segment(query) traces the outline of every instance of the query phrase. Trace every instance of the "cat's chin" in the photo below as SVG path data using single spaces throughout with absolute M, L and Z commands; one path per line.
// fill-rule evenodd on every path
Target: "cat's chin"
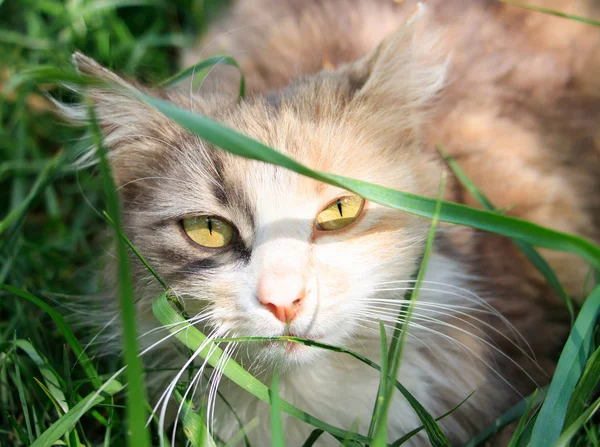
M 254 366 L 261 370 L 267 367 L 272 367 L 281 370 L 287 370 L 305 366 L 312 364 L 318 359 L 327 354 L 327 350 L 317 348 L 298 341 L 278 341 L 268 341 L 262 342 L 255 347 L 255 351 L 251 355 L 254 361 Z M 305 336 L 304 338 L 308 340 L 319 341 L 314 339 Z
M 270 357 L 271 361 L 276 365 L 285 369 L 309 365 L 322 356 L 326 351 L 302 344 L 303 343 L 288 341 L 283 342 L 268 342 L 274 344 L 267 347 L 266 357 Z

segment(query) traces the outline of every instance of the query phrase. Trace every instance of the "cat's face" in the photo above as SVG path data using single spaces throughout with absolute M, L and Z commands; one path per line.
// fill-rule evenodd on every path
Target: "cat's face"
M 98 91 L 94 96 L 112 153 L 113 167 L 123 200 L 126 230 L 131 240 L 183 302 L 190 316 L 205 316 L 200 326 L 219 336 L 297 336 L 339 346 L 358 333 L 377 337 L 379 332 L 368 317 L 374 299 L 390 298 L 384 287 L 387 281 L 410 280 L 418 267 L 429 223 L 425 220 L 366 201 L 349 192 L 268 164 L 237 157 L 211 146 L 136 101 Z M 174 92 L 167 95 L 178 104 L 211 117 L 294 158 L 309 167 L 423 195 L 435 196 L 441 168 L 430 151 L 424 151 L 418 138 L 416 94 L 403 87 L 392 93 L 380 54 L 339 72 L 323 74 L 280 93 L 239 103 L 220 96 L 196 97 Z M 258 358 L 307 362 L 320 351 L 298 345 L 265 343 L 252 347 Z M 140 265 L 137 272 L 139 291 L 148 300 L 155 297 L 152 287 L 144 287 L 148 275 Z M 89 60 L 80 61 L 83 71 L 110 77 Z M 393 114 L 385 110 L 390 107 L 397 109 Z

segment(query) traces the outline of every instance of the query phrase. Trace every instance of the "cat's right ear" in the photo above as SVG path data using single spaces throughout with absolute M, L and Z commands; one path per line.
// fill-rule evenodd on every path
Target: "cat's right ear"
M 101 65 L 93 59 L 81 53 L 77 52 L 72 56 L 74 65 L 81 74 L 94 78 L 106 85 L 91 85 L 84 88 L 81 92 L 83 96 L 90 100 L 94 108 L 101 128 L 105 135 L 109 148 L 119 130 L 125 127 L 138 127 L 142 125 L 147 126 L 154 119 L 157 114 L 150 106 L 146 105 L 135 97 L 134 91 L 145 91 L 146 89 L 132 82 L 128 81 Z M 85 111 L 79 110 L 80 116 Z

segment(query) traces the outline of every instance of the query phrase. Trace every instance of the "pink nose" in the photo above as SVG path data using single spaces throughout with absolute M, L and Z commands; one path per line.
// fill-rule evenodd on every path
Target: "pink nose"
M 297 315 L 300 310 L 302 302 L 305 296 L 305 284 L 301 277 L 294 275 L 286 275 L 280 276 L 271 274 L 263 276 L 258 285 L 258 299 L 277 319 L 284 323 L 290 323 Z

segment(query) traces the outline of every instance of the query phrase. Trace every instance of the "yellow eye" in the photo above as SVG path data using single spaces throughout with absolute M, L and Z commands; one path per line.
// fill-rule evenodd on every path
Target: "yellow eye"
M 202 246 L 212 248 L 224 247 L 232 241 L 233 235 L 233 229 L 231 225 L 213 216 L 202 215 L 183 219 L 183 227 L 185 232 L 193 241 Z
M 322 211 L 317 215 L 317 228 L 320 230 L 328 231 L 340 229 L 349 225 L 357 219 L 363 209 L 364 203 L 364 199 L 358 196 L 346 196 L 338 199 L 330 204 Z

